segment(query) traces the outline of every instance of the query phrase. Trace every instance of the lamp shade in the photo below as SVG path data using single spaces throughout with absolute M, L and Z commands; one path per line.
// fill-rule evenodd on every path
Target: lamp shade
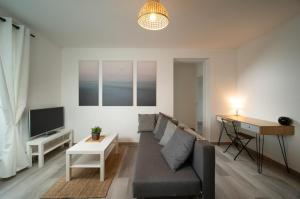
M 169 18 L 168 13 L 165 7 L 161 4 L 159 0 L 148 0 L 140 10 L 138 17 L 138 24 L 143 28 L 150 30 L 160 30 L 168 26 L 169 22 Z

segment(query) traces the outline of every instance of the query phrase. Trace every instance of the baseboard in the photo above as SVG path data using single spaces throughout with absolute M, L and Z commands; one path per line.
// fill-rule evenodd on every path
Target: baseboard
M 300 172 L 297 171 L 289 167 L 289 172 L 290 170 L 289 174 L 286 170 L 286 169 L 285 165 L 280 162 L 277 161 L 265 155 L 263 155 L 264 159 L 264 161 L 267 161 L 272 164 L 284 170 L 288 174 L 292 175 L 300 179 Z M 256 154 L 256 151 L 250 148 L 246 147 L 249 151 L 252 154 Z M 220 142 L 220 145 L 227 145 L 231 143 L 232 142 Z M 218 142 L 209 142 L 214 145 L 218 145 Z
M 138 146 L 138 142 L 124 142 L 120 141 L 119 144 L 121 145 L 134 146 Z
M 227 145 L 231 143 L 232 142 L 221 142 L 220 141 L 220 145 Z M 219 143 L 219 142 L 209 142 L 214 145 L 218 145 Z

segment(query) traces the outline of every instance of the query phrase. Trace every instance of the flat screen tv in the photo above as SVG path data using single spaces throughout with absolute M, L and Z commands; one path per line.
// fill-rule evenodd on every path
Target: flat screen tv
M 62 107 L 53 107 L 55 108 L 36 109 L 30 110 L 29 115 L 29 119 L 30 133 L 31 137 L 35 137 L 44 134 L 50 134 L 56 130 L 61 128 L 64 127 L 64 108 Z

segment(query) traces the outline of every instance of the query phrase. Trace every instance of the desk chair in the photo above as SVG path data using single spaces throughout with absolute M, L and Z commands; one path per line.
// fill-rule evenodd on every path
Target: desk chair
M 222 124 L 226 134 L 230 138 L 231 142 L 227 148 L 225 149 L 224 153 L 226 153 L 229 148 L 233 145 L 237 148 L 238 152 L 234 158 L 235 161 L 244 149 L 253 161 L 254 159 L 246 147 L 250 142 L 251 140 L 255 138 L 255 137 L 244 133 L 239 131 L 239 129 L 237 125 L 237 122 L 233 121 L 234 120 L 226 119 L 222 118 Z M 226 126 L 226 123 L 231 123 L 233 128 L 233 131 L 229 131 Z M 239 148 L 240 147 L 242 148 Z

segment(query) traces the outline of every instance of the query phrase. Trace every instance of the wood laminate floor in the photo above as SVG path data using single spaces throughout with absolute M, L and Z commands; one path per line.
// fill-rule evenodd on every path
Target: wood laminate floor
M 286 173 L 286 171 L 267 162 L 264 163 L 263 174 L 258 174 L 256 170 L 256 163 L 250 160 L 246 154 L 242 154 L 235 162 L 233 159 L 234 149 L 229 150 L 225 155 L 222 151 L 225 146 L 222 147 L 216 146 L 216 198 L 219 199 L 268 199 L 280 199 L 284 198 L 295 199 L 300 199 L 300 183 L 299 178 Z M 65 155 L 64 150 L 67 148 L 62 148 L 47 154 L 45 161 L 45 166 L 38 170 L 36 162 L 32 168 L 24 170 L 14 177 L 4 180 L 0 180 L 0 199 L 37 199 L 56 182 L 57 179 L 65 174 Z M 125 155 L 117 175 L 113 182 L 108 194 L 107 199 L 127 199 L 132 198 L 132 183 L 133 169 L 137 150 L 136 146 L 126 145 L 125 150 Z

